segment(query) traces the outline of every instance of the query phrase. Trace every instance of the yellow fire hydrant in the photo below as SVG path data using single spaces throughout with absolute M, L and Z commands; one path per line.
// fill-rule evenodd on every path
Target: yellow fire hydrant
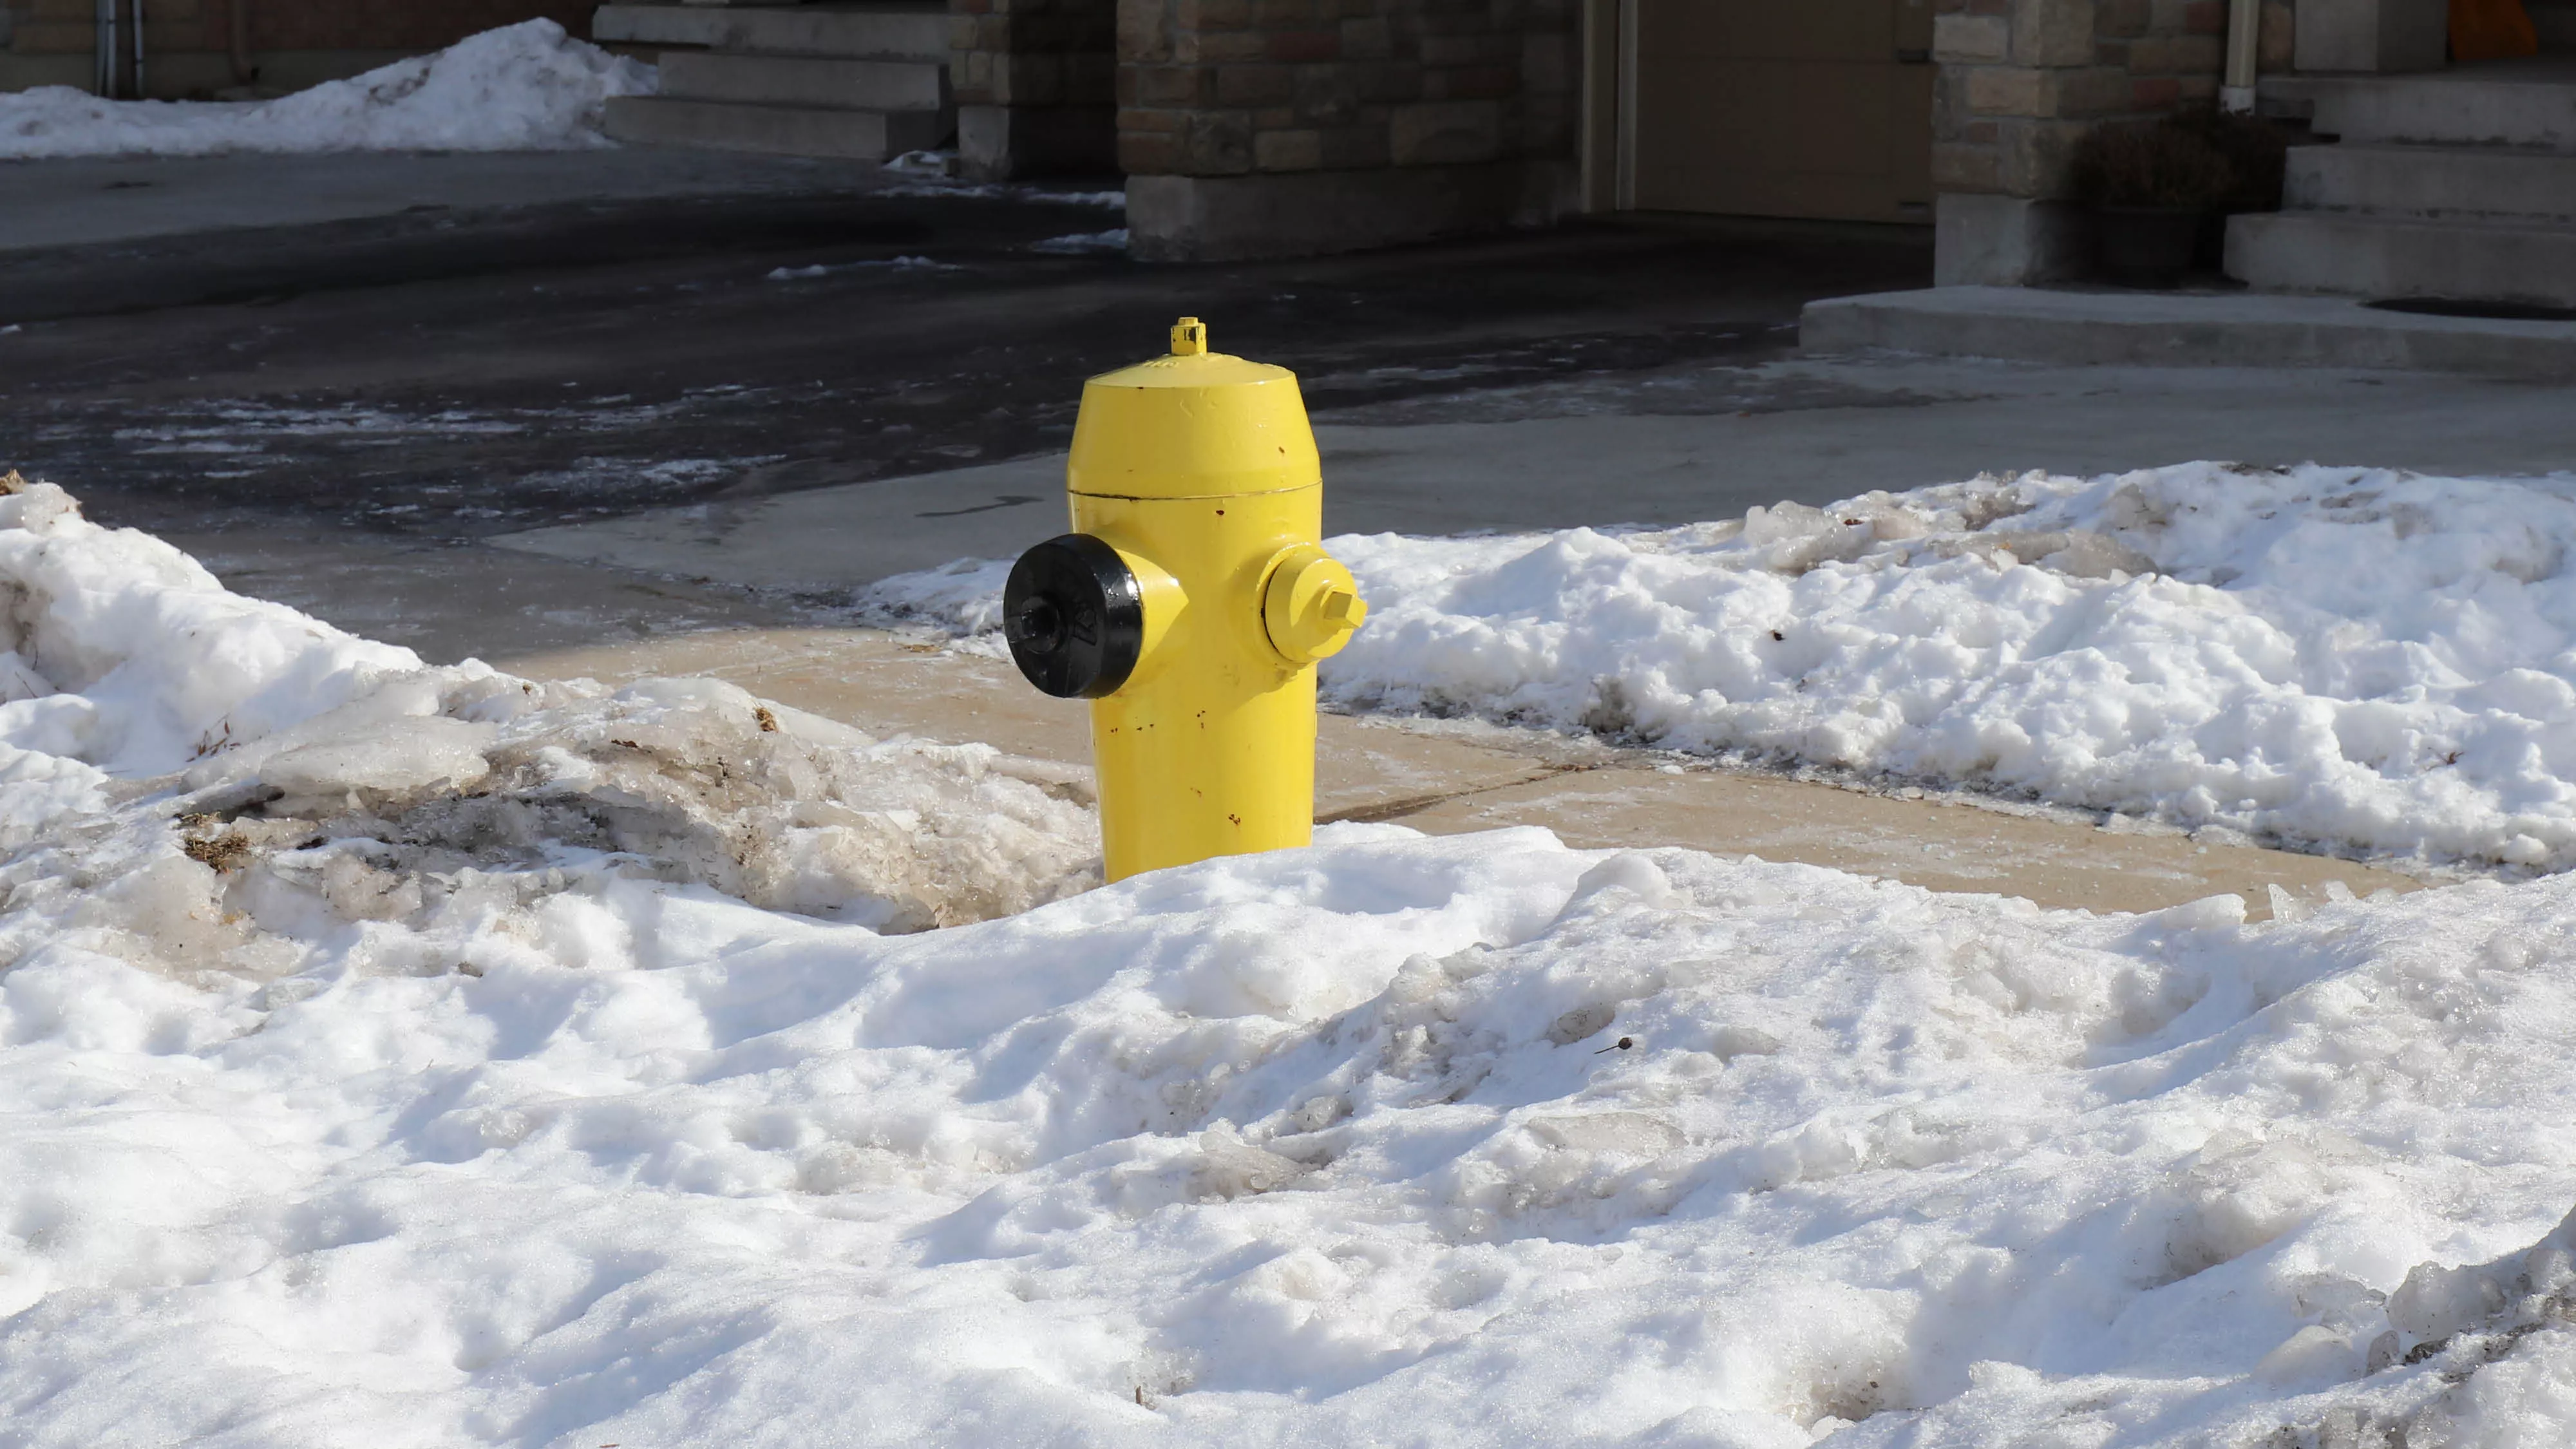
M 1005 635 L 1023 675 L 1051 696 L 1090 698 L 1107 879 L 1223 855 L 1301 846 L 1312 841 L 1317 661 L 1340 650 L 1367 615 L 1350 571 L 1322 550 L 1319 453 L 1292 372 L 1209 351 L 1201 322 L 1185 317 L 1172 329 L 1171 354 L 1087 381 L 1067 470 L 1073 532 L 1033 547 L 1014 564 L 1004 595 Z

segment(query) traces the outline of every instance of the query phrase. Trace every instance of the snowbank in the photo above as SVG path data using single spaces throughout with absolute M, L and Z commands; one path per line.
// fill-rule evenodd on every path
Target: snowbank
M 2576 876 L 2335 903 L 2251 925 L 2235 897 L 2112 919 L 1681 851 L 1573 852 L 1535 829 L 1431 840 L 1391 826 L 1331 827 L 1314 849 L 1211 863 L 1081 891 L 1092 829 L 1071 781 L 1016 777 L 991 751 L 876 742 L 701 680 L 608 691 L 439 668 L 229 593 L 166 545 L 93 527 L 42 485 L 0 501 L 0 578 L 12 590 L 0 770 L 14 843 L 0 876 L 0 1409 L 13 1445 L 1099 1444 L 1796 1446 L 2562 1444 L 2576 1424 Z
M 0 160 L 87 156 L 391 150 L 488 151 L 576 149 L 611 144 L 599 133 L 601 107 L 607 97 L 650 93 L 656 88 L 656 69 L 572 38 L 554 21 L 538 19 L 478 34 L 432 55 L 403 60 L 350 79 L 330 82 L 261 103 L 106 101 L 71 87 L 51 86 L 0 96 Z
M 453 888 L 445 873 L 501 866 L 644 875 L 702 884 L 757 904 L 897 930 L 1014 912 L 1091 883 L 1096 838 L 1080 773 L 1003 757 L 988 747 L 881 741 L 712 681 L 644 681 L 613 693 L 588 683 L 537 685 L 473 664 L 429 669 L 410 651 L 357 639 L 281 606 L 234 596 L 192 560 L 149 535 L 92 526 L 58 487 L 20 484 L 0 501 L 0 575 L 16 604 L 0 633 L 0 846 L 18 851 L 30 883 L 12 903 L 22 908 L 59 886 L 81 894 L 113 863 L 178 854 L 223 868 L 233 898 L 314 888 L 345 915 L 351 888 L 416 906 Z M 235 915 L 194 872 L 171 869 L 160 878 L 186 885 L 171 909 Z
M 1327 696 L 1351 708 L 1468 713 L 1611 733 L 1651 744 L 1969 785 L 2354 851 L 2559 871 L 2576 863 L 2576 479 L 2497 481 L 2310 466 L 2280 472 L 2201 463 L 2089 480 L 2035 475 L 1870 495 L 1820 510 L 1792 504 L 1684 529 L 1429 539 L 1385 535 L 1334 539 L 1372 599 L 1371 624 L 1322 672 Z M 972 572 L 957 566 L 877 586 L 877 606 L 990 628 L 991 602 L 958 598 Z

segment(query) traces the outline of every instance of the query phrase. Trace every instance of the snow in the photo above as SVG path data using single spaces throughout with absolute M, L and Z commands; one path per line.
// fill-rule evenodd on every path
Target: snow
M 656 69 L 572 38 L 554 21 L 537 19 L 477 34 L 435 54 L 402 60 L 350 79 L 328 82 L 273 100 L 253 102 L 107 101 L 71 87 L 48 86 L 0 96 L 0 159 L 127 155 L 197 155 L 248 152 L 555 150 L 610 145 L 599 131 L 601 108 L 608 97 L 649 94 L 656 88 Z
M 1030 250 L 1043 253 L 1061 254 L 1124 253 L 1129 247 L 1129 231 L 1122 227 L 1094 233 L 1069 234 L 1050 238 L 1031 244 Z
M 1010 200 L 1057 205 L 1084 206 L 1123 211 L 1127 201 L 1123 190 L 1085 191 L 1063 191 L 1040 185 L 995 183 L 974 183 L 952 180 L 918 180 L 878 188 L 870 194 L 876 197 L 902 199 L 935 198 L 979 200 Z M 922 168 L 900 168 L 898 174 L 928 175 Z
M 539 685 L 471 664 L 444 669 L 232 593 L 164 543 L 87 524 L 58 489 L 0 498 L 0 577 L 11 589 L 0 710 L 0 1163 L 0 1416 L 14 1445 L 1114 1444 L 1795 1446 L 2564 1444 L 2576 1413 L 2576 876 L 2297 904 L 2258 925 L 2230 895 L 2144 916 L 2097 917 L 1690 851 L 1576 851 L 1533 829 L 1434 839 L 1382 824 L 1327 827 L 1315 847 L 1097 883 L 1081 779 L 975 748 L 875 740 L 707 681 Z M 2062 488 L 2028 511 L 2042 523 L 2094 506 Z
M 872 259 L 836 264 L 812 264 L 800 267 L 777 267 L 765 274 L 765 280 L 776 282 L 812 280 L 847 271 L 885 268 L 897 271 L 962 271 L 963 267 L 918 255 L 902 255 L 889 259 Z
M 2576 866 L 2576 479 L 2449 478 L 2312 465 L 2278 471 L 2199 463 L 2089 479 L 2035 474 L 1868 495 L 1819 509 L 1788 503 L 1717 524 L 1437 539 L 1381 535 L 1332 539 L 1371 599 L 1370 625 L 1321 671 L 1327 698 L 1352 709 L 1460 713 L 1607 733 L 1650 745 L 1972 787 L 2362 854 L 2525 871 Z M 880 609 L 989 630 L 991 601 L 957 598 L 956 573 L 880 582 L 868 597 Z

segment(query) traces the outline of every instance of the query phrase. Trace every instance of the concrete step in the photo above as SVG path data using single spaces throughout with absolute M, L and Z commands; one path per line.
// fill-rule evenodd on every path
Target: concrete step
M 2449 148 L 2349 142 L 2341 145 L 2293 147 L 2288 156 L 2284 206 L 2291 211 L 2362 212 L 2402 218 L 2514 219 L 2576 223 L 2576 154 L 2499 148 Z
M 659 94 L 668 98 L 768 105 L 894 111 L 936 111 L 948 105 L 948 67 L 942 63 L 777 55 L 723 51 L 673 51 L 662 58 Z
M 812 56 L 947 62 L 951 24 L 945 8 L 936 4 L 815 5 L 738 7 L 691 4 L 610 3 L 599 6 L 592 19 L 595 40 Z
M 2432 222 L 2341 213 L 2285 212 L 2231 217 L 2226 246 L 2226 272 L 2260 290 L 2336 294 L 2376 299 L 2416 297 L 2520 302 L 2562 307 L 2576 306 L 2576 226 L 2462 221 Z
M 2576 151 L 2576 66 L 2565 57 L 2544 56 L 2521 62 L 2498 62 L 2423 75 L 2325 79 L 2299 78 L 2299 88 L 2313 98 L 2313 129 L 2349 142 L 2408 142 L 2432 144 L 2494 144 Z
M 2576 4 L 2565 0 L 2529 0 L 2527 11 L 2534 23 L 2544 51 L 2576 51 Z
M 2418 315 L 2373 309 L 2349 298 L 2269 295 L 2059 291 L 2034 288 L 1948 287 L 1823 300 L 1806 305 L 1801 320 L 1800 349 L 1811 354 L 1869 350 L 2009 359 L 2059 366 L 2307 367 L 2423 370 L 2553 382 L 2576 382 L 2576 322 L 2515 321 Z
M 882 161 L 904 152 L 942 145 L 954 125 L 947 111 L 918 110 L 898 111 L 751 105 L 655 96 L 610 98 L 606 106 L 605 131 L 620 141 L 813 157 Z

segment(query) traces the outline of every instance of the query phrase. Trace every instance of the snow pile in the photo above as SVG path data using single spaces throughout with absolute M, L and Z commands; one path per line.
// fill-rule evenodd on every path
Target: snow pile
M 2576 1195 L 2576 882 L 2462 886 L 2251 926 L 2232 896 L 2140 918 L 2100 919 L 1687 852 L 1572 852 L 1533 830 L 1436 840 L 1354 825 L 1310 850 L 1167 871 L 979 925 L 903 937 L 762 912 L 704 889 L 599 873 L 546 893 L 527 871 L 453 871 L 439 899 L 369 912 L 315 886 L 172 859 L 85 866 L 91 913 L 38 922 L 19 860 L 0 1015 L 0 1399 L 17 1443 L 556 1444 L 877 1443 L 1635 1445 L 1778 1449 L 1807 1445 L 2561 1444 L 2576 1425 L 2567 1205 Z M 224 901 L 146 923 L 148 881 L 185 872 Z M 233 931 L 269 954 L 121 950 L 112 920 L 172 946 Z
M 890 625 L 918 624 L 953 631 L 975 641 L 978 636 L 990 636 L 980 642 L 997 642 L 1002 625 L 1002 599 L 1013 561 L 961 559 L 937 568 L 894 576 L 859 589 L 851 603 L 856 615 L 874 623 Z
M 408 651 L 353 638 L 283 607 L 234 596 L 193 561 L 150 536 L 89 525 L 61 489 L 8 477 L 0 504 L 0 574 L 15 604 L 0 633 L 0 841 L 19 856 L 0 873 L 19 882 L 10 930 L 50 931 L 93 910 L 100 880 L 131 874 L 143 913 L 158 922 L 311 908 L 354 921 L 436 915 L 463 878 L 506 870 L 556 892 L 603 873 L 697 883 L 764 906 L 906 931 L 1018 911 L 1091 883 L 1096 835 L 1080 773 L 1003 757 L 988 747 L 881 741 L 712 681 L 644 681 L 612 693 L 592 683 L 535 685 L 477 664 L 431 669 Z M 158 927 L 131 932 L 149 950 Z
M 443 51 L 398 62 L 347 80 L 327 82 L 274 100 L 255 102 L 106 101 L 71 87 L 51 86 L 0 96 L 0 159 L 100 156 L 389 150 L 490 151 L 574 149 L 611 144 L 599 133 L 602 106 L 608 97 L 653 93 L 656 69 L 572 38 L 554 21 L 537 19 L 471 36 Z
M 2490 481 L 2311 466 L 2277 472 L 2201 463 L 2088 480 L 2034 475 L 1868 495 L 1821 510 L 1788 503 L 1738 520 L 1673 529 L 1425 539 L 1387 535 L 1333 539 L 1371 599 L 1370 625 L 1322 669 L 1326 696 L 1350 708 L 1473 714 L 1612 734 L 1652 745 L 1950 782 L 2355 851 L 2558 871 L 2576 862 L 2576 479 Z M 955 567 L 877 585 L 872 605 L 990 629 L 992 601 L 956 597 L 971 574 Z
M 2255 926 L 2234 896 L 2113 919 L 1686 852 L 1573 852 L 1535 829 L 1431 840 L 1392 826 L 1330 827 L 1313 850 L 1225 860 L 1086 890 L 1092 827 L 1075 780 L 973 749 L 876 742 L 703 680 L 558 687 L 419 660 L 227 591 L 167 545 L 86 524 L 58 489 L 0 497 L 0 818 L 0 1406 L 13 1444 L 526 1445 L 871 1443 L 1790 1446 L 2564 1444 L 2576 1424 L 2576 876 L 2298 908 Z M 2068 488 L 2026 510 L 2039 523 L 2087 506 Z

